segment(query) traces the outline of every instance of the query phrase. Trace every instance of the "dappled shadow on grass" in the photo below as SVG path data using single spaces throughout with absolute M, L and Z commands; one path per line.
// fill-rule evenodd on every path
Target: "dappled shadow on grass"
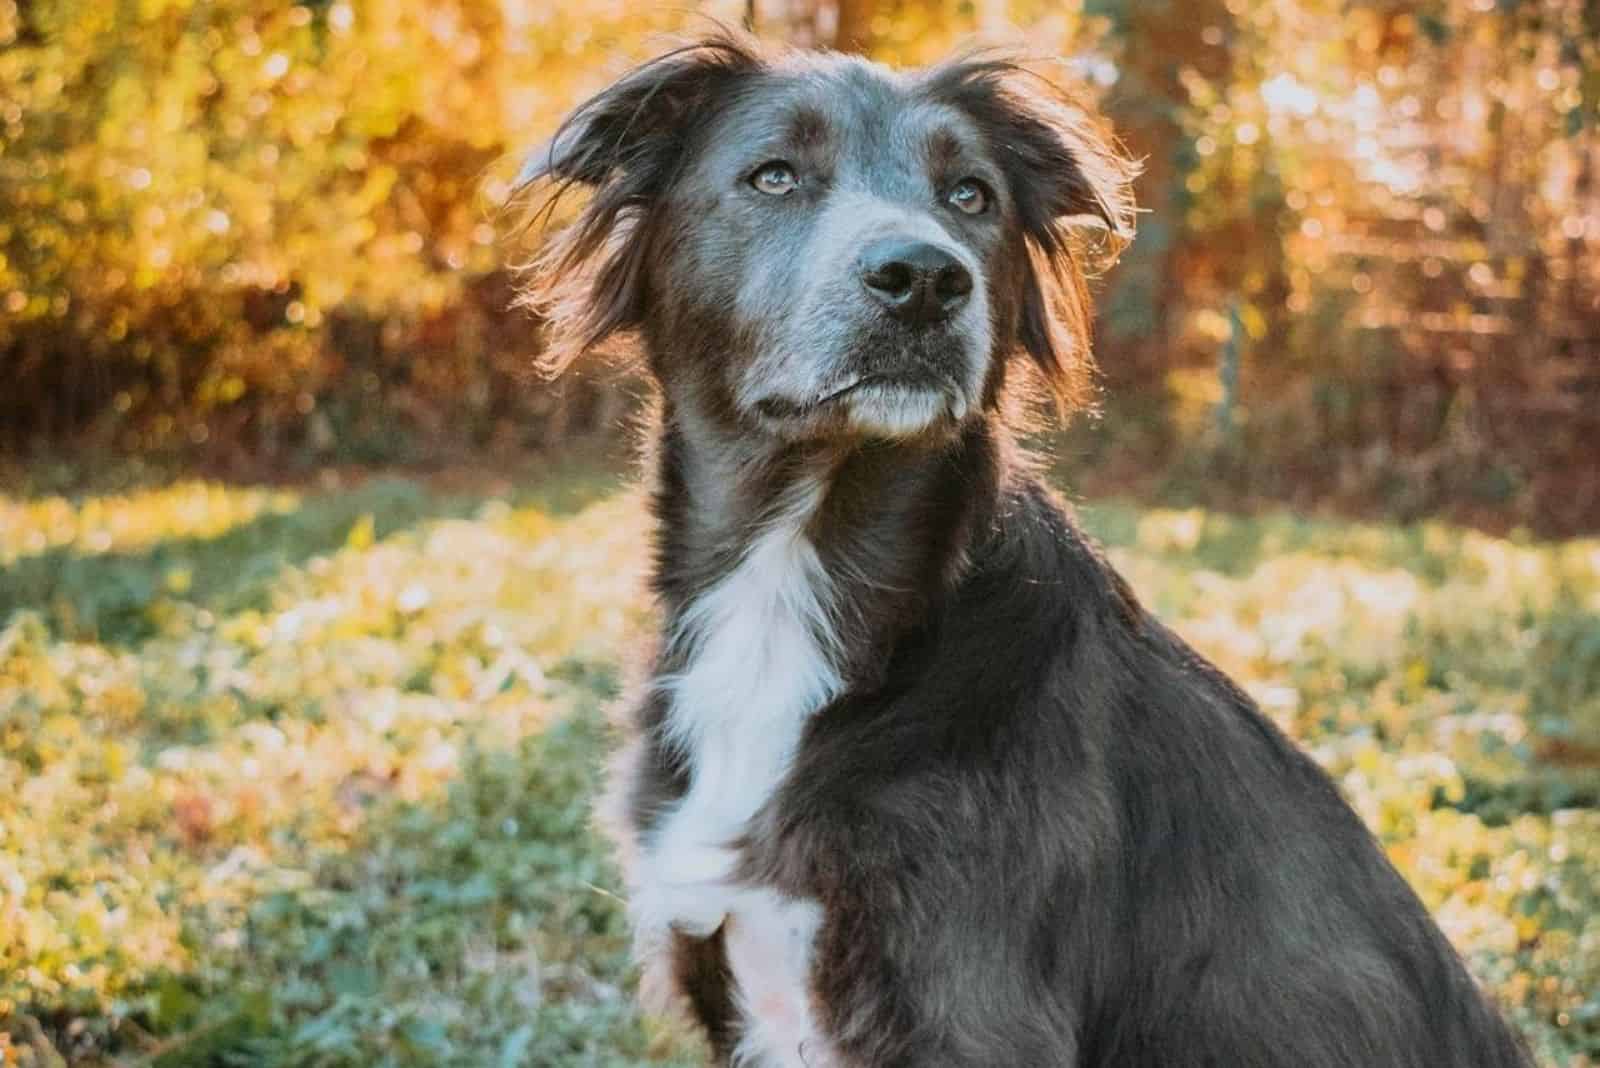
M 234 570 L 268 574 L 259 610 L 227 590 L 159 618 L 158 633 L 124 644 L 61 640 L 33 613 L 0 627 L 0 1016 L 17 1009 L 49 1027 L 55 1045 L 86 1065 L 90 1050 L 109 1048 L 209 1063 L 280 1064 L 331 1063 L 299 1028 L 346 1014 L 367 973 L 323 968 L 352 909 L 372 911 L 374 936 L 403 932 L 413 917 L 468 934 L 509 883 L 475 879 L 479 856 L 453 875 L 433 863 L 455 846 L 547 858 L 515 875 L 525 897 L 543 902 L 514 921 L 528 946 L 568 888 L 549 865 L 577 870 L 593 843 L 520 818 L 528 833 L 477 825 L 464 816 L 476 785 L 493 780 L 555 810 L 586 790 L 599 737 L 593 710 L 609 689 L 606 671 L 568 669 L 588 651 L 617 649 L 636 609 L 635 514 L 620 500 L 565 517 L 498 499 L 483 502 L 468 519 L 434 514 L 385 536 L 370 508 L 326 551 L 297 564 L 279 564 L 274 541 L 238 540 Z M 389 1036 L 399 1026 L 393 977 L 411 977 L 435 1004 L 445 963 L 472 992 L 490 982 L 477 941 L 445 962 L 398 950 L 377 960 L 384 997 L 367 1025 Z M 548 761 L 532 739 L 569 712 L 589 730 Z M 592 922 L 581 953 L 605 962 L 600 913 L 581 912 L 572 922 Z M 570 1004 L 557 971 L 541 967 L 539 984 L 551 1006 Z M 431 1051 L 433 1034 L 420 1007 L 403 1041 Z M 482 1043 L 519 1033 L 525 1021 L 502 1015 Z M 479 1044 L 463 1063 L 494 1064 L 505 1048 Z M 288 523 L 322 523 L 304 507 L 285 513 Z M 583 1028 L 599 1049 L 612 1040 L 598 1023 Z M 543 502 L 556 495 L 547 487 L 508 498 Z M 562 490 L 568 507 L 593 494 Z M 464 1021 L 485 1015 L 469 996 Z M 489 939 L 490 960 L 512 943 Z M 357 501 L 397 515 L 371 494 Z M 590 888 L 571 901 L 609 900 Z M 595 983 L 620 985 L 615 968 Z M 347 1064 L 385 1064 L 363 1054 Z M 537 1048 L 532 1030 L 516 1041 Z
M 1340 521 L 1277 510 L 1251 514 L 1196 508 L 1165 508 L 1121 498 L 1098 498 L 1081 503 L 1080 514 L 1088 531 L 1108 546 L 1141 546 L 1163 552 L 1183 555 L 1192 565 L 1235 576 L 1247 574 L 1269 560 L 1290 553 L 1357 556 L 1368 566 L 1402 568 L 1431 584 L 1441 583 L 1455 574 L 1481 572 L 1472 550 L 1474 544 L 1500 544 L 1502 540 L 1442 522 L 1385 523 Z M 1531 548 L 1547 547 L 1556 543 L 1529 542 Z
M 300 496 L 283 495 L 248 519 L 211 536 L 158 538 L 136 550 L 95 552 L 76 544 L 19 554 L 0 573 L 0 628 L 22 611 L 36 613 L 54 636 L 126 647 L 159 633 L 163 616 L 184 605 L 219 616 L 264 607 L 274 581 L 284 570 L 351 544 L 369 544 L 432 519 L 469 517 L 490 498 L 486 489 L 442 488 L 404 478 L 379 478 L 347 490 L 325 489 Z M 503 487 L 495 497 L 515 507 L 536 506 L 553 515 L 569 514 L 616 488 L 618 475 L 611 467 L 583 465 L 557 471 L 553 478 L 520 487 Z M 125 507 L 139 507 L 136 496 Z
M 1254 517 L 1194 509 L 1156 509 L 1114 500 L 1087 501 L 1079 509 L 1085 528 L 1115 554 L 1160 572 L 1137 587 L 1157 613 L 1168 619 L 1202 611 L 1211 591 L 1259 589 L 1248 623 L 1281 627 L 1295 648 L 1302 638 L 1323 638 L 1309 652 L 1336 657 L 1325 636 L 1366 616 L 1384 619 L 1395 649 L 1407 649 L 1419 684 L 1444 690 L 1485 685 L 1519 695 L 1519 714 L 1544 741 L 1539 756 L 1550 758 L 1553 776 L 1583 778 L 1571 791 L 1575 799 L 1593 798 L 1600 764 L 1600 539 L 1553 542 L 1510 541 L 1442 523 L 1388 524 L 1341 523 L 1278 512 Z M 1360 692 L 1388 676 L 1391 658 L 1374 655 L 1370 672 L 1359 662 L 1339 665 L 1339 688 Z M 1370 645 L 1357 625 L 1350 644 Z
M 160 631 L 159 617 L 150 610 L 159 603 L 186 604 L 217 614 L 263 607 L 273 579 L 284 569 L 343 546 L 357 530 L 357 537 L 382 538 L 430 518 L 468 514 L 476 501 L 434 497 L 410 482 L 381 481 L 349 494 L 333 494 L 299 502 L 291 509 L 269 511 L 214 537 L 165 539 L 141 551 L 92 553 L 75 548 L 56 548 L 16 560 L 0 577 L 0 625 L 20 611 L 39 612 L 50 632 L 65 639 L 124 645 L 146 640 Z
M 79 1028 L 70 1014 L 43 1004 L 29 1007 L 32 1017 L 48 1024 L 60 1051 L 80 1050 L 79 1064 L 112 1064 L 132 1056 L 152 1068 L 367 1068 L 372 1065 L 556 1068 L 604 1068 L 697 1063 L 695 1045 L 681 1034 L 646 1029 L 633 1006 L 627 935 L 613 873 L 590 827 L 590 808 L 604 742 L 600 705 L 611 696 L 613 673 L 603 665 L 572 663 L 552 672 L 554 706 L 565 710 L 547 729 L 496 740 L 493 724 L 464 734 L 458 774 L 436 796 L 409 802 L 390 796 L 381 777 L 339 796 L 360 824 L 347 847 L 313 853 L 292 873 L 259 856 L 260 892 L 227 909 L 189 908 L 184 935 L 196 961 L 193 969 L 154 976 L 125 999 L 132 1010 L 117 1029 Z M 235 863 L 238 850 L 210 862 Z
M 589 801 L 595 785 L 602 736 L 593 700 L 571 716 L 505 750 L 469 748 L 459 776 L 434 803 L 389 805 L 380 800 L 353 848 L 315 861 L 306 888 L 272 894 L 251 907 L 239 956 L 194 993 L 203 1001 L 190 1027 L 199 1042 L 173 1041 L 158 1063 L 164 1068 L 203 1068 L 233 1060 L 273 1068 L 306 1065 L 523 1065 L 544 1068 L 661 1063 L 671 1055 L 672 1043 L 644 1031 L 628 991 L 627 935 L 610 869 L 589 828 Z M 227 1052 L 216 1049 L 210 1017 L 250 1020 Z

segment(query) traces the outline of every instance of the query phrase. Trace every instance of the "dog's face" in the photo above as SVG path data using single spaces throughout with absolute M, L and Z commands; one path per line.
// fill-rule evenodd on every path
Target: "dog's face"
M 1011 353 L 1026 351 L 1062 394 L 1077 384 L 1086 366 L 1082 282 L 1071 257 L 1066 220 L 1090 214 L 1118 232 L 1128 225 L 1127 167 L 1086 119 L 1049 85 L 1004 60 L 976 59 L 900 74 L 853 58 L 802 54 L 770 59 L 744 41 L 719 36 L 648 63 L 578 109 L 550 145 L 534 154 L 523 174 L 591 185 L 596 192 L 583 213 L 548 253 L 533 290 L 574 352 L 617 330 L 642 330 L 655 373 L 669 396 L 787 440 L 835 436 L 901 437 L 947 432 L 997 400 Z
M 687 323 L 713 323 L 716 334 L 738 339 L 711 367 L 739 412 L 786 436 L 840 428 L 898 437 L 962 418 L 979 405 L 992 356 L 991 265 L 1005 236 L 998 170 L 972 123 L 955 109 L 911 93 L 862 64 L 806 68 L 752 79 L 707 126 L 664 202 L 665 232 L 650 266 L 650 292 Z

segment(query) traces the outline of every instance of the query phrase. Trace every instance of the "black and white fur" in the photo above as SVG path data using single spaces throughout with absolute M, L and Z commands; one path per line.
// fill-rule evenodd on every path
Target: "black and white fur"
M 1237 687 L 1150 616 L 1018 456 L 1007 411 L 1029 380 L 1073 403 L 1087 374 L 1086 308 L 1072 231 L 1130 229 L 1129 166 L 1097 124 L 1061 89 L 1005 58 L 980 53 L 910 73 L 832 54 L 776 53 L 724 33 L 640 66 L 577 111 L 523 172 L 524 184 L 585 185 L 592 195 L 532 272 L 528 300 L 548 316 L 556 365 L 617 334 L 634 338 L 661 395 L 654 455 L 655 589 L 665 621 L 649 684 L 634 708 L 612 781 L 613 817 L 647 989 L 687 1003 L 722 1062 L 766 1068 L 1140 1066 L 1509 1066 L 1528 1060 L 1419 903 L 1324 774 L 1273 727 Z

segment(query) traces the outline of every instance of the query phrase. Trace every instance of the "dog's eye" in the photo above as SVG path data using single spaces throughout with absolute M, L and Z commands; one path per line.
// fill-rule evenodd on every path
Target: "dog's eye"
M 964 214 L 979 215 L 988 210 L 991 196 L 986 184 L 974 178 L 967 178 L 956 184 L 949 193 L 946 200 Z
M 791 192 L 799 183 L 799 179 L 791 165 L 782 161 L 771 161 L 761 166 L 750 178 L 750 183 L 757 191 L 774 196 L 783 196 Z

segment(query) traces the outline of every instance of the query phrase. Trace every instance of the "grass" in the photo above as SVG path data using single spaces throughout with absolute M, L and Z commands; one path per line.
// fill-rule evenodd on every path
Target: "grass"
M 302 492 L 183 482 L 106 497 L 0 497 L 0 1065 L 301 1068 L 440 1065 L 562 1067 L 697 1064 L 694 1040 L 634 1013 L 616 878 L 587 827 L 587 806 L 605 744 L 601 708 L 617 687 L 616 653 L 647 620 L 636 586 L 645 551 L 640 507 L 596 477 L 562 475 L 500 495 L 397 478 Z M 1085 509 L 1086 519 L 1148 603 L 1239 679 L 1329 769 L 1477 971 L 1497 991 L 1547 1066 L 1600 1064 L 1600 541 L 1526 545 L 1438 525 L 1395 527 L 1153 510 L 1107 501 Z

